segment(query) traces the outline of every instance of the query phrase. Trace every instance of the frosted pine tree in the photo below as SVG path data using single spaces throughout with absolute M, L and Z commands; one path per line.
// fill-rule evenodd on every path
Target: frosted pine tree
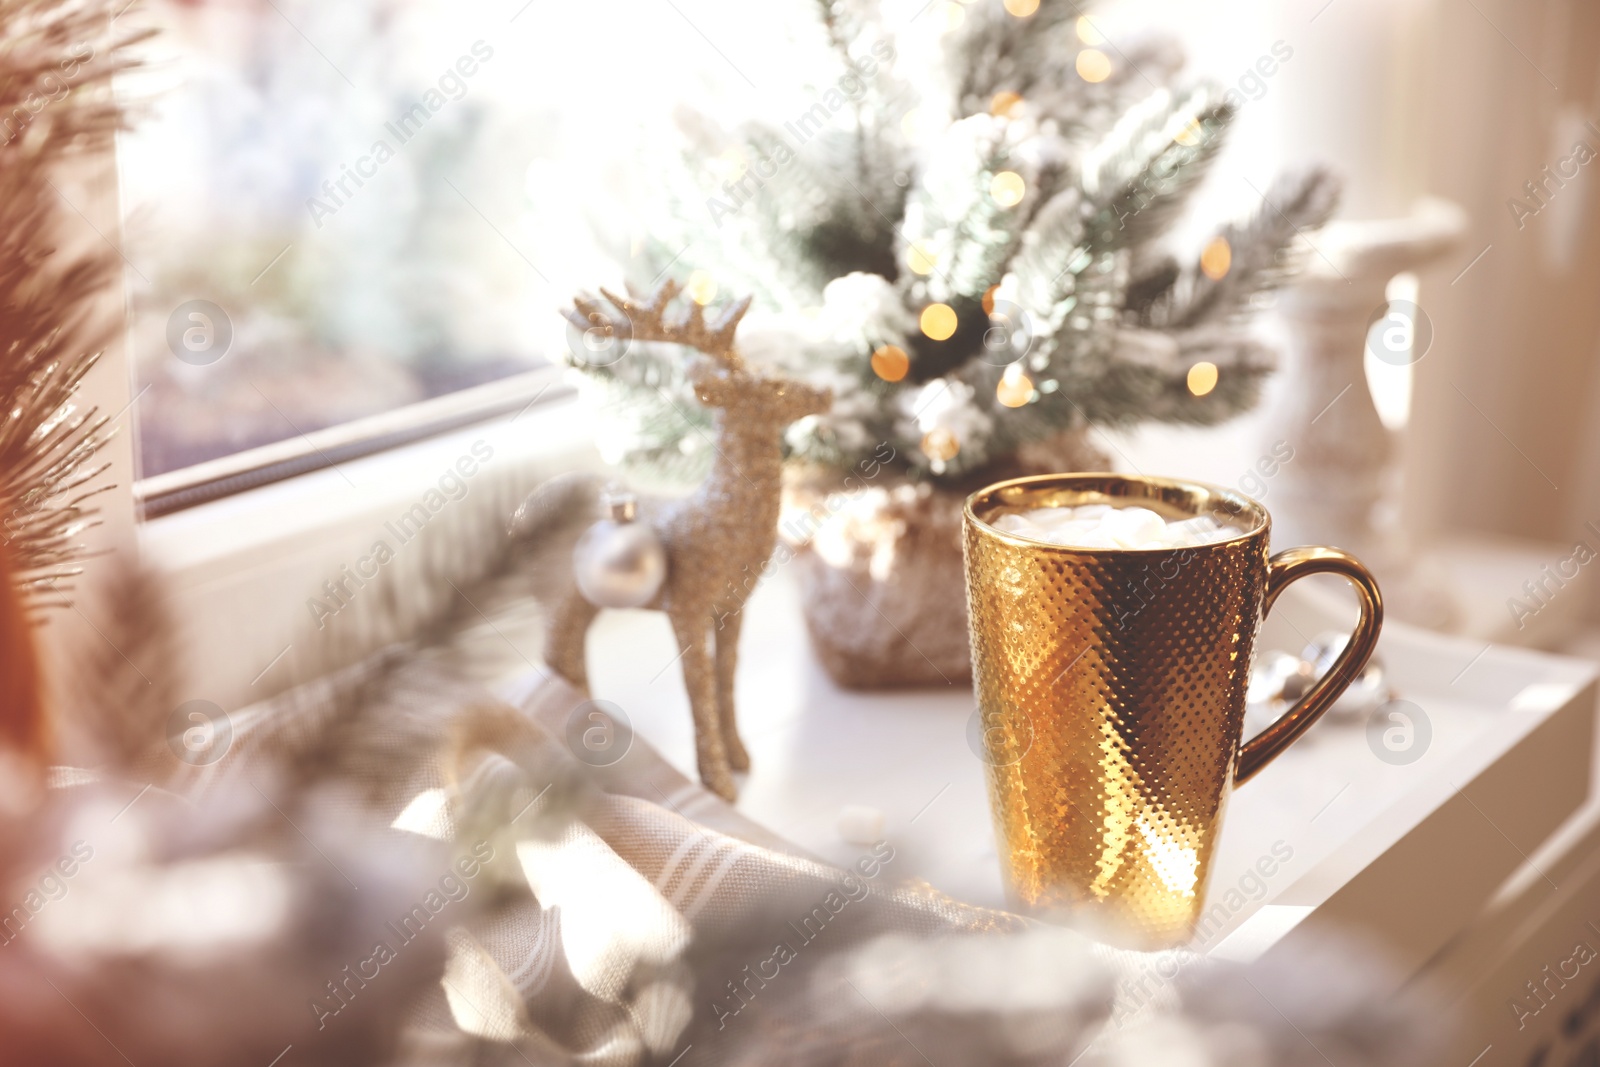
M 1091 424 L 1124 425 L 1147 420 L 1203 424 L 1221 421 L 1253 405 L 1274 358 L 1249 329 L 1250 314 L 1294 269 L 1300 235 L 1326 221 L 1337 203 L 1337 183 L 1317 168 L 1279 178 L 1252 219 L 1223 226 L 1187 263 L 1169 251 L 1171 229 L 1222 147 L 1236 112 L 1217 87 L 1182 80 L 1182 50 L 1163 38 L 1086 51 L 1079 30 L 1095 24 L 1086 4 L 1045 0 L 1020 17 L 999 0 L 962 5 L 962 25 L 942 35 L 938 63 L 909 55 L 911 26 L 890 23 L 875 0 L 813 0 L 810 6 L 828 61 L 815 74 L 809 112 L 728 128 L 706 113 L 680 112 L 683 154 L 658 161 L 666 201 L 644 248 L 628 260 L 630 278 L 640 289 L 693 266 L 690 295 L 747 294 L 787 326 L 769 358 L 836 393 L 832 412 L 795 424 L 787 440 L 794 456 L 842 471 L 891 446 L 909 475 L 950 482 L 1003 466 L 1019 447 Z M 638 348 L 601 366 L 575 344 L 573 361 L 627 431 L 616 450 L 635 462 L 680 468 L 706 435 L 677 355 Z

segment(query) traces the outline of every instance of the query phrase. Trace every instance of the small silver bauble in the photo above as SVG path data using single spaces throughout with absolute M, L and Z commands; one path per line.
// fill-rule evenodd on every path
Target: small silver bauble
M 1328 671 L 1349 640 L 1347 633 L 1327 632 L 1318 635 L 1298 656 L 1275 650 L 1263 651 L 1251 673 L 1247 691 L 1246 731 L 1258 730 L 1270 724 L 1288 705 L 1300 699 L 1322 675 Z M 1393 697 L 1382 661 L 1374 655 L 1362 671 L 1330 708 L 1330 721 L 1365 714 Z
M 591 604 L 603 608 L 632 608 L 645 606 L 658 595 L 666 575 L 667 559 L 665 548 L 654 529 L 635 520 L 636 503 L 632 495 L 613 495 L 608 500 L 611 516 L 597 522 L 584 532 L 575 546 L 573 558 L 574 574 L 579 591 Z

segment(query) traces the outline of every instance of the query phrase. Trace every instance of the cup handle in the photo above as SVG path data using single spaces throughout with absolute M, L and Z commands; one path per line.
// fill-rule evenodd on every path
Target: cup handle
M 1381 594 L 1374 577 L 1360 561 L 1342 550 L 1326 547 L 1304 547 L 1285 550 L 1270 559 L 1262 616 L 1269 612 L 1277 597 L 1291 582 L 1311 574 L 1334 573 L 1350 581 L 1360 600 L 1360 617 L 1347 644 L 1330 669 L 1290 709 L 1252 739 L 1242 745 L 1235 777 L 1236 785 L 1249 780 L 1311 727 L 1359 675 L 1375 648 L 1382 623 L 1383 610 Z

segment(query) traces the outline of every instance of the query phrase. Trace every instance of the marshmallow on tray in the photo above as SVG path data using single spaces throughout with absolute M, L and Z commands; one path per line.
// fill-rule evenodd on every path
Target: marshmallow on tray
M 1120 508 L 1101 504 L 1073 507 L 1046 507 L 1002 515 L 994 524 L 999 530 L 1068 547 L 1097 550 L 1183 548 L 1228 540 L 1241 535 L 1245 531 L 1207 516 L 1167 520 L 1153 510 L 1135 505 Z

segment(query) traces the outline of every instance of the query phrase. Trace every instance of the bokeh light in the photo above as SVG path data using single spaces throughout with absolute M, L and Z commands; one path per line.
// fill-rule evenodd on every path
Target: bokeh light
M 1034 386 L 1032 380 L 1023 370 L 1020 364 L 1012 364 L 1006 370 L 997 384 L 996 395 L 999 403 L 1008 408 L 1018 408 L 1028 403 L 1034 395 Z
M 949 305 L 942 303 L 933 303 L 922 310 L 919 323 L 922 332 L 929 338 L 936 341 L 948 340 L 956 332 L 958 321 L 956 313 Z
M 931 459 L 940 463 L 947 462 L 958 454 L 961 444 L 953 432 L 944 428 L 934 428 L 923 437 L 921 444 L 922 451 Z
M 1093 48 L 1087 48 L 1079 52 L 1076 61 L 1076 71 L 1085 82 L 1096 83 L 1105 81 L 1110 75 L 1112 71 L 1110 59 L 1105 53 Z
M 1018 93 L 1007 89 L 994 94 L 990 103 L 990 113 L 996 117 L 1014 118 L 1020 113 L 1023 97 Z
M 1201 254 L 1200 267 L 1206 277 L 1214 281 L 1220 280 L 1227 275 L 1231 267 L 1231 247 L 1226 237 L 1218 236 L 1206 245 Z
M 1193 365 L 1189 370 L 1187 376 L 1187 387 L 1194 396 L 1199 397 L 1209 394 L 1215 387 L 1218 381 L 1219 373 L 1217 366 L 1213 363 L 1206 361 L 1201 361 Z
M 695 303 L 703 306 L 708 304 L 716 297 L 718 290 L 718 285 L 708 272 L 701 270 L 695 270 L 687 278 L 684 289 Z
M 1204 129 L 1196 119 L 1190 118 L 1173 137 L 1174 142 L 1186 147 L 1196 147 L 1201 143 L 1204 136 Z
M 1026 192 L 1026 185 L 1024 179 L 1014 171 L 1001 171 L 994 176 L 990 184 L 990 195 L 999 206 L 1007 208 L 1012 207 L 1021 202 Z
M 873 352 L 871 358 L 871 366 L 875 374 L 881 379 L 888 382 L 898 382 L 905 378 L 909 370 L 909 358 L 906 352 L 897 345 L 883 345 Z

